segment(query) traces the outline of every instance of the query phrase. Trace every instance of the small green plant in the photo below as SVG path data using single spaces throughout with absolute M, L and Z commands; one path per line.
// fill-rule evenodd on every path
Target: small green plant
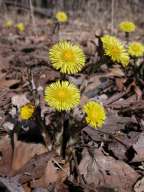
M 104 35 L 101 39 L 101 40 L 103 44 L 104 54 L 109 57 L 110 57 L 110 59 L 114 62 L 116 62 L 122 64 L 124 67 L 128 65 L 129 61 L 129 56 L 124 46 L 120 41 L 120 40 L 113 36 L 108 35 Z
M 96 131 L 101 131 L 97 128 L 102 128 L 105 122 L 106 118 L 106 111 L 104 107 L 100 102 L 96 101 L 87 101 L 82 107 L 80 102 L 81 96 L 80 89 L 73 83 L 69 81 L 69 75 L 74 75 L 82 71 L 86 65 L 86 57 L 81 47 L 77 44 L 67 41 L 59 41 L 50 48 L 49 51 L 48 56 L 51 63 L 52 67 L 60 73 L 59 78 L 45 86 L 43 96 L 44 101 L 47 106 L 47 110 L 42 116 L 41 111 L 41 107 L 38 92 L 36 88 L 35 89 L 31 86 L 31 92 L 33 96 L 33 101 L 21 107 L 17 112 L 17 122 L 14 130 L 20 130 L 20 126 L 24 123 L 30 122 L 30 126 L 33 130 L 33 127 L 32 123 L 35 122 L 35 125 L 40 129 L 40 133 L 44 139 L 44 144 L 48 147 L 51 143 L 52 149 L 56 150 L 59 148 L 59 152 L 62 158 L 66 158 L 66 152 L 68 149 L 68 144 L 73 137 L 75 141 L 72 143 L 78 143 L 80 140 L 80 134 L 82 128 L 88 125 L 96 129 Z M 102 63 L 103 59 L 107 63 L 111 63 L 111 66 L 115 64 L 120 64 L 124 72 L 127 79 L 127 83 L 129 83 L 129 79 L 133 78 L 135 82 L 139 84 L 139 71 L 137 65 L 138 59 L 143 57 L 144 51 L 143 45 L 137 42 L 133 42 L 128 45 L 125 44 L 115 36 L 107 35 L 102 35 L 99 39 L 98 47 L 100 52 L 99 57 L 99 63 L 103 64 Z M 57 21 L 59 18 L 59 22 L 66 22 L 68 18 L 63 14 L 57 14 Z M 121 23 L 121 31 L 122 29 L 122 25 L 126 33 L 132 32 L 134 30 L 134 26 L 128 32 L 128 26 Z M 81 117 L 75 116 L 74 113 L 75 107 L 81 111 Z M 31 77 L 31 76 L 29 76 L 29 81 L 31 85 Z M 47 125 L 47 119 L 48 118 L 49 122 Z M 106 134 L 105 131 L 101 133 Z
M 125 35 L 125 37 L 128 44 L 129 40 L 130 33 L 135 31 L 136 27 L 136 25 L 132 22 L 126 21 L 124 21 L 119 24 L 119 29 L 126 34 Z
M 67 13 L 63 11 L 60 11 L 56 12 L 55 16 L 54 14 L 55 19 L 53 32 L 55 32 L 53 33 L 59 32 L 60 28 L 60 27 L 62 24 L 66 24 L 67 23 L 69 18 L 68 17 Z
M 31 85 L 31 90 L 33 97 L 33 102 L 25 105 L 20 108 L 18 112 L 16 124 L 14 129 L 20 133 L 20 126 L 25 123 L 30 122 L 30 129 L 33 129 L 33 123 L 41 130 L 40 133 L 45 135 L 44 140 L 45 145 L 49 148 L 50 142 L 52 146 L 52 149 L 58 151 L 63 158 L 67 158 L 66 154 L 69 150 L 68 145 L 69 142 L 76 143 L 80 142 L 80 133 L 82 128 L 88 124 L 94 128 L 98 128 L 102 127 L 105 121 L 106 117 L 104 107 L 100 103 L 93 101 L 86 103 L 83 108 L 83 114 L 81 118 L 77 118 L 77 116 L 74 116 L 74 109 L 80 105 L 80 91 L 78 87 L 71 82 L 68 81 L 68 75 L 76 74 L 82 70 L 85 65 L 85 55 L 83 51 L 79 45 L 66 41 L 60 41 L 54 45 L 50 48 L 49 53 L 49 58 L 53 67 L 60 72 L 60 79 L 57 80 L 47 85 L 44 89 L 44 93 L 43 98 L 48 107 L 48 111 L 52 112 L 45 112 L 44 117 L 41 116 L 41 110 L 40 101 L 38 101 L 38 94 L 35 88 L 34 91 Z M 46 118 L 50 118 L 50 124 L 46 126 Z M 30 78 L 28 82 L 31 82 Z

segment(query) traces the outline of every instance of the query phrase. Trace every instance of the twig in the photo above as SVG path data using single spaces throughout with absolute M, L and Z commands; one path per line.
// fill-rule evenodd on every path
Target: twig
M 118 93 L 111 97 L 106 101 L 104 103 L 105 106 L 109 105 L 115 102 L 121 98 L 129 93 L 130 89 L 128 86 L 128 89 L 125 91 Z
M 30 68 L 27 68 L 28 80 L 30 87 L 30 91 L 33 97 L 34 103 L 36 106 L 36 90 L 37 92 L 36 88 L 33 78 L 32 72 Z
M 7 8 L 4 1 L 3 3 L 2 1 L 1 6 L 2 6 L 3 6 L 4 14 L 5 19 L 8 19 Z M 2 7 L 1 7 L 1 8 L 2 8 Z
M 96 131 L 103 134 L 108 135 L 118 142 L 122 145 L 127 149 L 129 148 L 125 143 L 114 136 L 110 133 L 109 133 L 99 130 L 96 129 Z
M 37 29 L 34 15 L 34 9 L 32 4 L 32 0 L 29 0 L 30 10 L 30 15 L 32 20 L 33 30 L 34 28 L 34 33 L 36 36 L 37 37 L 38 36 L 37 31 Z
M 74 150 L 73 149 L 72 155 L 75 165 L 75 167 L 77 174 L 79 178 L 80 184 L 81 182 L 84 187 L 86 184 L 84 180 L 84 179 L 80 173 L 78 163 Z
M 111 5 L 111 34 L 113 34 L 114 30 L 114 1 L 116 0 L 112 0 Z
M 62 171 L 66 173 L 66 172 L 62 166 L 54 159 L 51 160 L 62 170 Z
M 99 130 L 100 129 L 96 129 L 94 130 L 101 134 L 110 136 L 112 138 L 122 145 L 127 149 L 129 149 L 129 146 L 119 139 L 114 136 L 113 134 L 103 131 Z M 91 139 L 92 140 L 93 140 L 91 136 L 92 135 L 89 135 L 84 129 L 82 132 L 87 134 Z M 85 145 L 80 145 L 83 147 L 85 147 L 83 146 L 89 147 Z M 89 127 L 88 125 L 87 127 Z

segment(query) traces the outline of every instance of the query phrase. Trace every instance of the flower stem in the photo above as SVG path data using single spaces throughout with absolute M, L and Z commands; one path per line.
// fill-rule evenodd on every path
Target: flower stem
M 58 32 L 59 33 L 60 28 L 60 24 L 57 22 L 54 23 L 53 31 L 52 29 L 53 34 L 56 34 Z
M 66 151 L 67 143 L 70 137 L 70 131 L 69 124 L 69 120 L 66 116 L 68 115 L 64 112 L 62 112 L 61 117 L 61 123 L 62 135 L 61 150 L 61 155 L 63 159 L 65 159 L 66 153 Z
M 125 38 L 128 45 L 129 42 L 129 32 L 125 32 Z

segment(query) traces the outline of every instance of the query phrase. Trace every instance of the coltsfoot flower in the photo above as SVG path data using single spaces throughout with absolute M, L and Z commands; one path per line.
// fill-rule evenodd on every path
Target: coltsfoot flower
M 85 56 L 83 51 L 78 45 L 74 45 L 73 43 L 65 41 L 60 41 L 51 48 L 49 52 L 49 58 L 52 64 L 55 69 L 60 70 L 61 73 L 74 74 L 80 71 L 81 71 L 85 64 Z
M 119 29 L 124 32 L 129 32 L 127 33 L 135 31 L 136 27 L 136 25 L 132 22 L 126 21 L 124 21 L 119 24 Z
M 64 11 L 61 11 L 57 12 L 55 16 L 58 22 L 60 23 L 64 23 L 68 21 L 68 17 L 66 13 Z
M 25 27 L 24 23 L 20 22 L 22 23 L 18 23 L 16 26 L 17 30 L 20 32 L 24 32 L 25 31 Z
M 33 106 L 31 103 L 29 103 L 25 105 L 20 108 L 19 117 L 21 120 L 27 120 L 31 118 L 32 117 L 35 110 L 34 104 Z
M 104 107 L 98 102 L 92 101 L 87 102 L 84 106 L 83 109 L 83 110 L 86 114 L 86 121 L 91 127 L 96 128 L 101 128 L 103 125 L 106 119 L 106 115 Z
M 128 66 L 129 64 L 130 59 L 127 53 L 126 54 L 122 54 L 121 59 L 121 63 L 124 68 Z
M 128 47 L 128 51 L 129 55 L 133 56 L 134 57 L 140 57 L 144 55 L 144 45 L 140 44 L 142 43 L 137 42 L 133 42 L 131 43 L 130 43 Z
M 73 84 L 67 81 L 58 81 L 48 85 L 45 89 L 45 100 L 49 106 L 59 111 L 69 110 L 73 108 L 79 104 L 80 100 L 80 92 L 78 88 Z
M 102 40 L 105 53 L 107 56 L 112 57 L 110 58 L 114 61 L 120 62 L 120 60 L 121 54 L 125 53 L 125 51 L 124 47 L 120 41 L 115 37 L 108 35 L 106 35 L 102 37 L 101 40 Z
M 9 19 L 10 20 L 6 20 L 4 24 L 4 27 L 9 28 L 13 26 L 13 21 Z
M 105 55 L 109 56 L 110 57 L 112 61 L 120 63 L 125 66 L 128 65 L 129 61 L 129 57 L 127 52 L 125 48 L 124 47 L 124 46 L 116 37 L 108 35 L 104 35 L 101 39 L 103 44 L 104 52 L 105 50 Z

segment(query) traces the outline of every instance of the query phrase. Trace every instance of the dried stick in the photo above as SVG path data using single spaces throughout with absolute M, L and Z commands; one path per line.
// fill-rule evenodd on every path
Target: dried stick
M 109 133 L 99 130 L 96 129 L 97 132 L 102 134 L 110 136 L 110 137 L 122 145 L 127 149 L 129 149 L 129 146 L 119 139 L 114 136 L 110 133 Z
M 2 2 L 1 5 L 1 9 L 5 10 L 4 11 L 4 19 L 8 19 L 8 16 L 7 11 L 8 13 L 7 8 L 5 2 Z
M 111 34 L 113 34 L 114 30 L 114 1 L 116 0 L 112 0 L 111 5 Z
M 30 10 L 30 16 L 32 20 L 33 30 L 34 28 L 34 33 L 36 36 L 37 37 L 38 36 L 37 31 L 37 29 L 34 15 L 34 9 L 32 4 L 32 0 L 29 0 Z

